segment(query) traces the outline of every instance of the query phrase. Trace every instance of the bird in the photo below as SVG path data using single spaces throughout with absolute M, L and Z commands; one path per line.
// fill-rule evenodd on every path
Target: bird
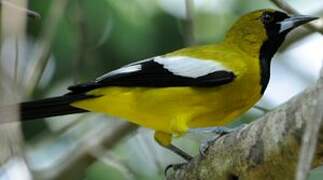
M 205 45 L 199 45 L 185 48 L 161 55 L 134 62 L 107 73 L 90 82 L 74 85 L 67 88 L 69 92 L 61 96 L 19 103 L 21 122 L 47 117 L 88 112 L 104 113 L 154 130 L 154 139 L 162 146 L 174 152 L 189 161 L 192 157 L 181 149 L 175 146 L 172 142 L 173 137 L 183 136 L 190 128 L 199 128 L 223 126 L 231 122 L 254 106 L 263 95 L 270 80 L 271 59 L 284 41 L 287 34 L 297 27 L 316 19 L 317 17 L 302 15 L 289 15 L 282 11 L 271 9 L 262 9 L 253 11 L 241 16 L 231 27 L 221 42 Z

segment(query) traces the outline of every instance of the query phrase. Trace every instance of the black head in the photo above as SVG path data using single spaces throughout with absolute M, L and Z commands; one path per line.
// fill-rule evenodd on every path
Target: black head
M 316 19 L 316 17 L 306 16 L 300 15 L 290 16 L 283 12 L 275 10 L 269 9 L 263 9 L 248 13 L 240 17 L 232 27 L 228 33 L 227 33 L 225 41 L 231 44 L 240 47 L 244 51 L 253 56 L 259 56 L 259 50 L 263 43 L 267 41 L 272 41 L 277 48 L 273 49 L 276 51 L 283 41 L 286 35 L 293 29 L 303 24 L 312 20 Z
M 261 20 L 266 30 L 267 38 L 262 45 L 260 51 L 259 57 L 260 61 L 261 73 L 261 83 L 260 81 L 262 87 L 261 92 L 263 94 L 268 84 L 270 76 L 270 67 L 271 59 L 278 49 L 283 42 L 287 34 L 292 30 L 301 25 L 313 20 L 317 19 L 316 17 L 300 15 L 296 15 L 290 16 L 283 12 L 279 11 L 275 11 L 269 10 L 271 11 L 264 11 L 261 16 Z
M 313 20 L 317 19 L 316 17 L 300 15 L 289 15 L 283 12 L 271 9 L 262 9 L 256 11 L 250 12 L 242 16 L 236 21 L 227 34 L 225 39 L 225 43 L 229 44 L 229 46 L 233 46 L 237 47 L 249 55 L 260 60 L 261 76 L 261 84 L 262 88 L 261 93 L 264 93 L 265 90 L 269 81 L 270 71 L 270 65 L 271 59 L 278 49 L 283 42 L 287 34 L 292 30 L 301 25 Z
M 267 34 L 268 38 L 271 39 L 275 40 L 275 39 L 280 37 L 284 37 L 288 34 L 287 33 L 299 26 L 304 24 L 310 21 L 317 19 L 317 17 L 301 15 L 294 15 L 290 16 L 283 12 L 274 10 L 266 10 L 264 11 L 263 11 L 261 16 L 261 20 L 265 27 Z

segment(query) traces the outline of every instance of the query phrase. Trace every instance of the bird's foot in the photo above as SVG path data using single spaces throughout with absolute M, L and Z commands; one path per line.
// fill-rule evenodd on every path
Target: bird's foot
M 208 138 L 202 142 L 199 148 L 199 152 L 201 156 L 201 157 L 205 157 L 206 155 L 206 153 L 210 145 L 212 145 L 215 141 L 221 137 L 221 135 L 215 135 L 217 136 L 213 136 L 209 138 Z
M 187 161 L 186 163 L 172 164 L 168 165 L 165 169 L 164 173 L 165 175 L 166 176 L 169 169 L 177 170 L 178 169 L 184 165 L 188 163 L 187 162 L 191 161 L 193 158 L 193 157 L 181 149 L 177 147 L 172 144 L 169 145 L 165 147 L 170 150 L 180 156 Z
M 215 134 L 216 135 L 209 138 L 208 138 L 201 143 L 199 150 L 201 156 L 204 157 L 205 157 L 207 151 L 210 145 L 211 145 L 215 142 L 220 138 L 227 134 L 232 133 L 232 132 L 242 128 L 245 127 L 245 124 L 243 124 L 239 126 L 234 128 L 220 127 L 208 128 L 210 132 Z
M 224 135 L 228 134 L 235 130 L 236 130 L 236 128 L 220 127 L 213 127 L 210 132 L 219 136 L 220 137 Z
M 165 177 L 167 177 L 167 172 L 171 169 L 175 170 L 179 169 L 188 163 L 186 161 L 186 163 L 172 164 L 169 165 L 165 168 L 164 173 Z
M 257 109 L 265 113 L 269 112 L 270 111 L 272 110 L 268 108 L 266 108 L 261 106 L 255 105 L 253 108 Z

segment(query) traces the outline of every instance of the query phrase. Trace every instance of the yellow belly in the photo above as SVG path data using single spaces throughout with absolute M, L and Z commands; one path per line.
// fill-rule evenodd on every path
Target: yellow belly
M 159 131 L 171 134 L 181 134 L 186 132 L 188 128 L 218 126 L 224 125 L 230 122 L 253 106 L 260 98 L 260 74 L 259 61 L 257 57 L 253 57 L 243 52 L 239 48 L 231 49 L 235 47 L 224 44 L 212 45 L 183 49 L 172 53 L 175 55 L 178 53 L 193 57 L 205 59 L 222 59 L 221 63 L 233 71 L 237 77 L 233 82 L 212 88 L 173 87 L 167 88 L 151 88 L 133 87 L 129 88 L 123 87 L 109 87 L 97 89 L 89 92 L 88 94 L 97 95 L 101 95 L 101 97 L 79 101 L 72 104 L 73 106 L 95 112 L 103 112 L 130 121 L 139 125 Z
M 260 99 L 260 87 L 258 82 L 254 82 L 249 80 L 248 84 L 240 80 L 235 81 L 227 85 L 211 88 L 172 87 L 170 88 L 135 88 L 113 87 L 103 88 L 92 91 L 88 94 L 103 95 L 102 97 L 79 101 L 72 104 L 73 106 L 95 112 L 103 112 L 113 116 L 119 117 L 145 127 L 164 132 L 174 134 L 181 134 L 186 132 L 188 128 L 217 126 L 224 125 L 232 121 L 251 107 Z M 247 85 L 241 85 L 242 82 Z

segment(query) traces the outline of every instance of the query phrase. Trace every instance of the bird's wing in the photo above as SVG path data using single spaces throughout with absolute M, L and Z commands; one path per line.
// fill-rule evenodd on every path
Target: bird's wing
M 72 86 L 68 88 L 72 93 L 86 92 L 96 88 L 110 86 L 137 87 L 178 87 L 182 86 L 203 87 L 209 87 L 222 85 L 234 81 L 235 75 L 231 70 L 220 63 L 213 60 L 200 59 L 186 56 L 159 56 L 153 58 L 135 62 L 108 73 L 98 78 L 93 82 Z

